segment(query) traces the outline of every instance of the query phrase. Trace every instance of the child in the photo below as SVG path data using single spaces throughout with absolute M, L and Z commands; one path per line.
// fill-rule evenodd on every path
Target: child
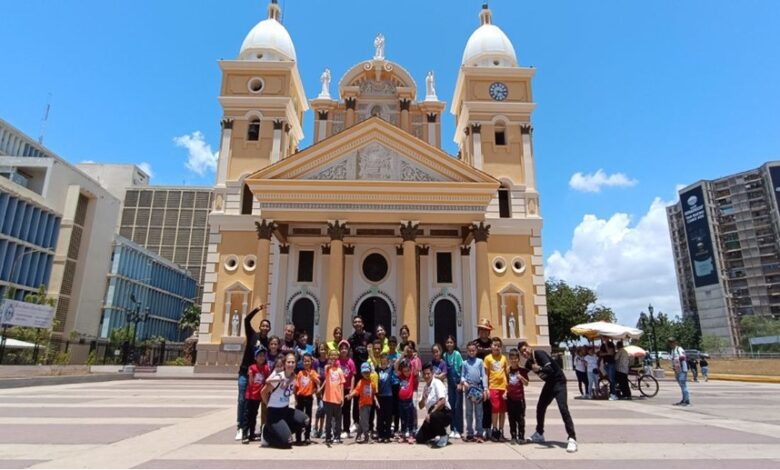
M 594 398 L 599 394 L 598 383 L 600 376 L 598 368 L 598 357 L 596 356 L 595 349 L 592 345 L 587 348 L 587 354 L 585 357 L 588 379 L 588 385 L 589 383 L 588 391 L 585 398 L 588 399 Z
M 265 383 L 266 379 L 270 374 L 269 366 L 266 362 L 266 350 L 262 345 L 255 349 L 255 363 L 250 366 L 248 370 L 248 385 L 245 397 L 247 401 L 246 410 L 246 419 L 247 427 L 242 430 L 242 444 L 249 444 L 250 441 L 256 440 L 256 428 L 258 411 L 262 402 L 261 397 L 261 391 Z M 265 411 L 262 416 L 265 417 Z
M 397 373 L 395 371 L 394 367 L 391 368 L 392 380 L 393 406 L 392 410 L 393 430 L 396 434 L 399 430 L 400 418 L 400 413 L 398 403 L 398 393 L 400 388 L 400 384 Z M 400 355 L 397 350 L 398 344 L 398 339 L 394 336 L 389 337 L 389 344 L 388 361 L 391 365 L 396 363 Z
M 456 348 L 456 338 L 451 335 L 447 337 L 445 344 L 446 351 L 444 357 L 447 364 L 447 379 L 448 401 L 452 409 L 452 431 L 449 438 L 456 439 L 460 439 L 463 432 L 463 394 L 460 388 L 463 359 L 460 352 Z
M 525 441 L 524 431 L 525 429 L 525 413 L 524 386 L 528 384 L 528 371 L 520 366 L 520 355 L 518 349 L 512 349 L 509 353 L 509 362 L 508 379 L 506 397 L 506 401 L 509 419 L 510 435 L 512 444 L 519 444 Z
M 410 363 L 407 359 L 400 359 L 396 366 L 396 371 L 399 375 L 399 409 L 401 417 L 401 431 L 399 435 L 398 442 L 407 442 L 414 445 L 416 426 L 413 421 L 414 417 L 414 392 L 417 387 L 417 377 L 412 371 Z
M 357 443 L 367 443 L 370 441 L 369 420 L 372 405 L 378 405 L 377 392 L 377 388 L 371 377 L 372 367 L 367 363 L 361 364 L 361 379 L 358 381 L 350 395 L 354 398 L 358 398 L 359 410 L 359 421 L 355 441 Z
M 347 438 L 350 438 L 351 408 L 352 401 L 350 395 L 354 385 L 354 378 L 356 374 L 356 368 L 353 360 L 349 357 L 350 349 L 350 343 L 346 340 L 342 340 L 339 344 L 339 354 L 338 363 L 344 374 L 345 381 L 343 385 L 344 391 L 343 406 L 342 410 L 343 428 Z
M 314 354 L 314 350 L 312 345 L 308 344 L 308 334 L 305 330 L 299 334 L 294 350 L 297 359 L 296 366 L 296 371 L 299 371 L 303 369 L 303 358 L 306 353 L 310 354 L 313 358 Z
M 369 357 L 368 362 L 371 368 L 371 376 L 372 382 L 378 390 L 378 373 L 377 371 L 380 365 L 380 357 L 383 352 L 383 341 L 376 339 L 369 350 Z M 376 438 L 375 429 L 375 420 L 376 410 L 374 406 L 371 407 L 369 422 L 369 431 L 374 438 Z
M 316 438 L 320 438 L 324 437 L 323 432 L 324 428 L 325 414 L 324 406 L 320 387 L 316 395 L 317 401 L 317 408 L 315 422 L 315 430 L 314 435 Z M 326 343 L 319 343 L 317 347 L 317 372 L 322 383 L 325 377 L 325 369 L 328 364 L 328 353 Z
M 303 365 L 303 369 L 297 373 L 295 386 L 296 406 L 295 408 L 304 412 L 309 417 L 309 423 L 305 430 L 305 445 L 311 444 L 311 423 L 314 391 L 319 388 L 319 376 L 316 371 L 312 370 L 313 358 L 309 352 L 304 352 L 302 361 Z M 299 431 L 296 437 L 296 441 L 301 441 L 301 432 Z
M 270 336 L 268 343 L 269 344 L 267 354 L 267 363 L 275 365 L 276 363 L 277 357 L 279 357 L 281 341 L 279 337 L 275 336 Z
M 443 383 L 447 383 L 447 362 L 443 359 L 443 355 L 442 346 L 437 343 L 432 346 L 432 356 L 433 358 L 431 362 L 433 375 Z
M 501 352 L 502 346 L 501 338 L 493 337 L 491 347 L 491 354 L 485 357 L 484 363 L 488 379 L 489 398 L 491 402 L 492 418 L 492 428 L 491 439 L 495 442 L 500 442 L 503 438 L 502 434 L 505 420 L 506 404 L 504 397 L 506 392 L 508 364 L 506 358 Z
M 325 432 L 326 444 L 330 445 L 332 442 L 340 443 L 342 406 L 344 405 L 344 386 L 346 381 L 344 373 L 338 362 L 339 354 L 334 348 L 328 352 L 328 362 L 320 391 L 322 393 L 325 418 Z
M 378 384 L 377 393 L 379 405 L 378 406 L 378 418 L 377 429 L 379 442 L 384 443 L 389 443 L 392 436 L 391 427 L 393 408 L 393 386 L 392 382 L 394 374 L 390 366 L 387 353 L 380 353 L 380 364 L 377 371 L 378 379 Z
M 416 350 L 416 343 L 412 340 L 407 340 L 404 346 L 404 350 L 410 363 L 410 370 L 415 379 L 415 384 L 419 383 L 422 366 L 421 360 Z M 416 432 L 418 419 L 418 410 L 417 406 L 412 406 L 412 419 L 411 423 L 414 429 L 413 436 Z M 414 392 L 412 398 L 414 401 Z M 414 390 L 416 393 L 416 385 Z
M 488 398 L 487 389 L 487 378 L 483 361 L 477 357 L 477 345 L 473 342 L 468 344 L 467 351 L 467 358 L 463 363 L 461 373 L 461 388 L 465 393 L 465 400 L 466 441 L 471 441 L 475 440 L 478 444 L 484 442 L 483 437 L 483 430 L 482 419 L 483 409 L 482 402 Z

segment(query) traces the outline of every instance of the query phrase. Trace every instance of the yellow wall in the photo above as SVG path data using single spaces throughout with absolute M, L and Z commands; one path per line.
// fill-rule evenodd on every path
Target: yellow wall
M 537 331 L 535 318 L 537 313 L 534 303 L 535 288 L 533 284 L 533 277 L 532 260 L 533 248 L 530 244 L 530 236 L 520 235 L 491 235 L 488 240 L 488 247 L 490 267 L 490 292 L 492 293 L 493 311 L 497 312 L 495 318 L 501 319 L 500 305 L 502 301 L 497 293 L 511 284 L 523 292 L 523 308 L 525 315 L 525 333 L 528 339 L 533 345 L 536 341 Z M 497 273 L 493 268 L 493 260 L 500 255 L 506 262 L 506 270 L 502 273 Z M 521 274 L 517 274 L 512 268 L 511 263 L 515 257 L 521 257 L 526 268 Z M 500 325 L 498 325 L 500 331 L 504 334 Z
M 222 238 L 218 248 L 219 255 L 219 261 L 217 265 L 217 282 L 215 286 L 214 322 L 212 328 L 212 335 L 215 342 L 222 335 L 225 301 L 225 290 L 238 282 L 251 291 L 254 284 L 254 272 L 247 272 L 243 266 L 244 258 L 248 255 L 256 255 L 257 247 L 257 235 L 253 232 L 243 232 L 221 231 Z M 239 267 L 234 271 L 228 271 L 225 267 L 225 261 L 229 255 L 236 255 L 239 259 Z M 231 306 L 231 310 L 238 309 L 241 313 L 241 302 L 236 303 L 236 296 Z M 252 308 L 254 301 L 250 293 L 248 312 Z M 259 328 L 259 316 L 255 322 L 255 327 Z

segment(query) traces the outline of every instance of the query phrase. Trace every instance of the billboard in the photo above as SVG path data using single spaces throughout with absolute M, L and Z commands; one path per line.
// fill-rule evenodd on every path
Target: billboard
M 715 261 L 712 239 L 704 200 L 703 187 L 700 185 L 682 193 L 680 195 L 689 254 L 693 270 L 694 283 L 695 287 L 702 287 L 718 283 L 718 274 Z
M 0 305 L 0 324 L 4 325 L 28 327 L 49 329 L 52 325 L 54 316 L 54 309 L 48 305 L 42 305 L 6 299 Z
M 780 213 L 780 166 L 769 167 L 772 188 L 778 210 Z

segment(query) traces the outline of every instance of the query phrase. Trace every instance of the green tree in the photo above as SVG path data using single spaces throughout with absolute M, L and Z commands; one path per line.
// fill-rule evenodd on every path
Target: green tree
M 710 353 L 720 354 L 727 347 L 728 343 L 726 339 L 718 336 L 709 334 L 702 335 L 701 343 L 701 347 L 702 351 Z
M 677 341 L 679 345 L 686 349 L 700 349 L 701 339 L 699 331 L 693 319 L 689 317 L 683 318 L 677 317 L 671 318 L 663 312 L 659 312 L 654 318 L 658 349 L 665 352 L 668 348 L 667 341 L 669 337 L 674 337 Z M 640 319 L 641 326 L 644 333 L 639 341 L 639 345 L 645 349 L 651 351 L 653 350 L 652 337 L 652 328 L 647 317 L 643 315 Z
M 611 308 L 601 305 L 599 305 L 592 308 L 589 313 L 592 321 L 603 321 L 612 323 L 616 323 L 616 316 Z
M 579 336 L 571 332 L 571 327 L 578 324 L 599 321 L 615 322 L 615 314 L 610 308 L 603 305 L 597 304 L 598 299 L 596 293 L 591 289 L 580 286 L 571 286 L 562 280 L 547 280 L 546 285 L 547 302 L 551 344 L 556 346 L 560 343 L 572 343 L 578 340 Z
M 200 323 L 201 309 L 197 304 L 191 304 L 184 310 L 181 317 L 179 321 L 179 329 L 183 331 L 188 330 L 192 332 L 197 331 Z
M 741 339 L 741 346 L 744 351 L 750 351 L 751 348 L 749 343 L 750 338 L 766 336 L 775 336 L 780 335 L 780 319 L 775 319 L 771 317 L 758 315 L 746 315 L 741 317 L 740 321 Z M 765 352 L 776 352 L 780 351 L 780 344 L 771 344 L 769 345 L 763 345 L 753 346 L 754 351 L 759 350 Z

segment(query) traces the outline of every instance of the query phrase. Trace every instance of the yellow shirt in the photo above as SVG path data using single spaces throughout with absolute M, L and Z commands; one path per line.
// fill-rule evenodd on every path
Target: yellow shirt
M 507 359 L 502 353 L 497 360 L 491 353 L 490 355 L 486 356 L 484 360 L 485 367 L 488 378 L 488 388 L 491 390 L 506 390 L 507 386 L 507 375 L 506 373 L 508 365 Z

